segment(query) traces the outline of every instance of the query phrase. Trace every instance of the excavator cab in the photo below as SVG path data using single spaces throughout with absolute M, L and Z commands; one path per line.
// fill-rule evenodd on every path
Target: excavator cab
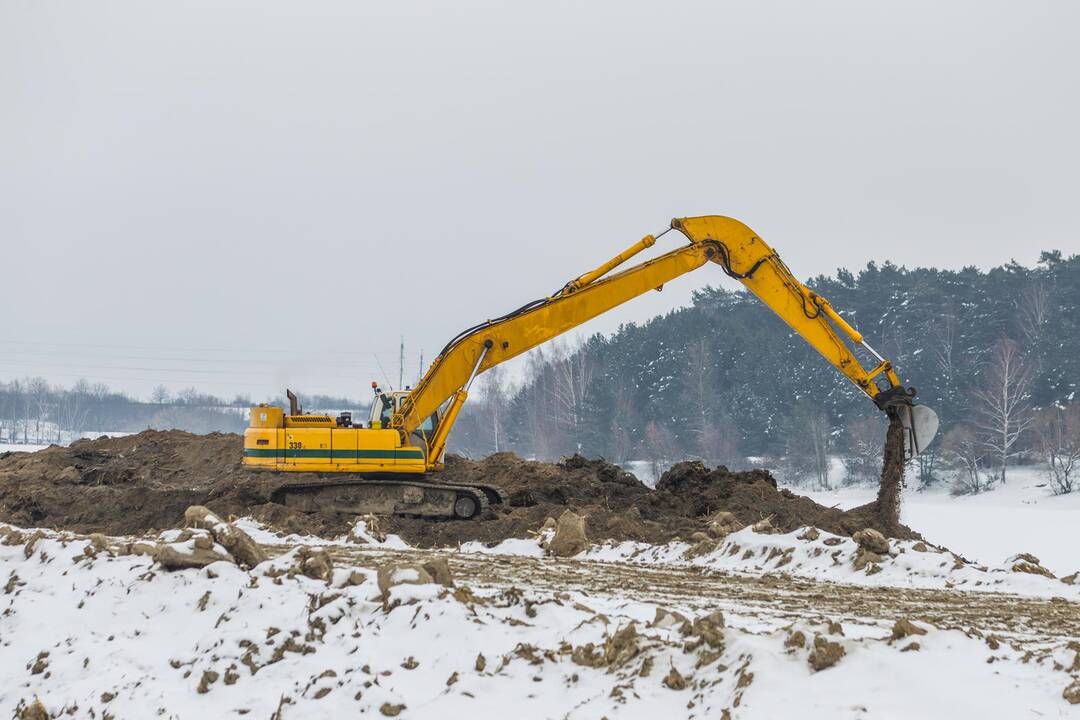
M 390 422 L 392 417 L 401 401 L 396 395 L 408 394 L 406 393 L 384 393 L 373 382 L 372 386 L 374 394 L 372 401 L 370 416 L 370 428 L 390 428 Z
M 371 407 L 369 428 L 390 428 L 393 416 L 400 411 L 411 392 L 410 390 L 393 391 L 386 393 L 379 388 L 376 383 L 372 383 L 374 394 Z M 411 435 L 413 444 L 426 450 L 429 438 L 431 438 L 438 423 L 439 414 L 437 410 L 419 425 Z

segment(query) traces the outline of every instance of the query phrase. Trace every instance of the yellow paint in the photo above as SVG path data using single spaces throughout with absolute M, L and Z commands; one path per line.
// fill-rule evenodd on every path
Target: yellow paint
M 646 235 L 644 238 L 602 265 L 572 281 L 567 286 L 568 291 L 576 291 L 593 282 L 632 257 L 655 244 L 655 238 L 651 235 Z
M 369 431 L 362 431 L 351 428 L 336 428 L 331 431 L 331 449 L 337 452 L 346 452 L 353 453 L 358 449 L 360 433 Z M 355 467 L 358 463 L 358 458 L 354 457 L 346 458 L 335 458 L 331 460 L 330 464 Z
M 282 427 L 282 420 L 284 412 L 281 407 L 275 407 L 265 404 L 261 404 L 251 410 L 250 427 L 255 428 L 277 428 Z
M 468 395 L 465 390 L 460 390 L 455 393 L 434 434 L 431 438 L 429 460 L 437 463 L 441 463 L 449 433 L 453 426 Z
M 279 436 L 280 431 L 274 428 L 250 427 L 245 432 L 244 436 L 245 448 L 251 448 L 261 450 L 274 451 L 281 447 Z M 274 467 L 280 462 L 278 457 L 249 457 L 245 456 L 244 463 L 248 465 Z
M 322 428 L 314 429 L 295 429 L 287 428 L 285 432 L 285 450 L 304 451 L 331 451 L 331 430 Z M 313 457 L 305 459 L 293 458 L 286 452 L 285 462 L 289 464 L 304 464 L 327 465 L 331 464 L 330 457 L 323 458 Z

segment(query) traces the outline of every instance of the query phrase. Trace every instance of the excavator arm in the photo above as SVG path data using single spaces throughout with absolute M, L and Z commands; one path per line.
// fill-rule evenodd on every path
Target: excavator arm
M 530 350 L 631 299 L 711 262 L 719 265 L 728 276 L 737 279 L 886 412 L 901 417 L 908 432 L 908 455 L 913 455 L 930 442 L 938 424 L 932 410 L 913 404 L 914 390 L 903 387 L 891 363 L 868 346 L 862 336 L 834 310 L 828 301 L 798 281 L 771 247 L 739 220 L 718 216 L 673 219 L 671 228 L 682 233 L 690 243 L 612 275 L 612 270 L 655 243 L 655 237 L 647 236 L 599 267 L 571 281 L 553 295 L 528 304 L 512 312 L 469 328 L 449 342 L 393 417 L 391 425 L 407 437 L 447 401 L 451 400 L 429 444 L 429 463 L 440 463 L 447 436 L 477 374 Z M 874 367 L 865 368 L 841 336 L 862 347 L 878 362 Z
M 914 393 L 903 388 L 892 365 L 869 346 L 861 335 L 835 311 L 827 300 L 798 281 L 773 249 L 742 223 L 727 217 L 711 216 L 672 220 L 672 227 L 680 231 L 693 243 L 716 241 L 721 247 L 719 263 L 727 274 L 740 282 L 781 318 L 839 371 L 847 377 L 883 409 L 901 396 L 912 397 Z M 878 363 L 875 367 L 865 369 L 841 337 L 841 333 L 866 350 Z M 883 380 L 880 385 L 874 381 L 880 376 Z
M 916 456 L 930 443 L 936 434 L 939 422 L 933 409 L 914 403 L 916 390 L 902 385 L 893 365 L 870 346 L 861 334 L 839 315 L 827 299 L 799 282 L 773 249 L 745 225 L 734 219 L 717 216 L 674 219 L 671 226 L 683 233 L 692 243 L 717 242 L 722 249 L 718 261 L 726 274 L 738 280 L 796 331 L 831 364 L 871 398 L 882 411 L 901 420 L 905 435 L 905 455 L 909 458 Z M 840 336 L 863 348 L 876 361 L 876 365 L 866 369 Z

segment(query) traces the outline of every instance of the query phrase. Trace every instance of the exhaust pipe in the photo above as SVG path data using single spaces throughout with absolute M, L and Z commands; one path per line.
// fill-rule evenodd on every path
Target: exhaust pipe
M 302 408 L 299 404 L 297 396 L 289 389 L 287 389 L 286 393 L 290 406 L 290 416 L 297 416 L 302 414 Z

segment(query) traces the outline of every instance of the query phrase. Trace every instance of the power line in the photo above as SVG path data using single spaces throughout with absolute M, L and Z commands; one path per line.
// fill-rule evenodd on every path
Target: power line
M 133 382 L 162 383 L 162 378 L 151 378 L 126 376 L 121 378 L 109 376 L 89 375 L 81 373 L 48 373 L 49 377 L 61 377 L 83 379 L 90 381 Z M 227 381 L 216 381 L 200 379 L 196 380 L 172 378 L 168 381 L 180 383 L 198 383 L 202 385 L 233 387 L 254 387 L 266 389 L 272 386 L 268 383 L 250 383 Z
M 38 368 L 62 368 L 75 369 L 84 368 L 98 370 L 130 370 L 140 372 L 182 373 L 193 373 L 209 375 L 247 377 L 253 375 L 273 377 L 290 371 L 284 368 L 277 371 L 219 370 L 188 368 L 155 367 L 116 365 L 71 364 L 51 362 L 39 363 L 0 360 L 0 366 Z M 349 380 L 356 376 L 328 375 L 320 373 L 320 377 Z
M 256 360 L 237 360 L 217 358 L 196 358 L 171 356 L 121 355 L 106 355 L 80 353 L 76 355 L 68 355 L 67 359 L 80 358 L 132 360 L 140 360 L 178 362 L 213 363 L 241 363 L 245 366 L 256 365 L 280 367 L 282 363 Z M 304 365 L 308 367 L 331 367 L 350 368 L 358 366 L 374 366 L 373 361 L 360 359 L 343 362 L 328 362 L 305 358 Z M 1 354 L 8 355 L 45 357 L 51 358 L 57 356 L 56 352 L 17 350 L 12 351 L 0 350 Z
M 247 346 L 240 348 L 215 348 L 184 346 L 150 346 L 63 342 L 31 340 L 5 338 L 0 340 L 0 344 L 8 344 L 37 346 L 76 347 L 106 349 L 139 350 L 146 350 L 153 351 L 157 350 L 195 352 L 214 352 L 248 354 L 263 354 L 268 353 L 280 355 L 291 354 L 306 357 L 317 357 L 323 355 L 365 355 L 373 351 L 368 350 L 358 351 L 344 350 L 291 350 L 287 347 L 263 348 L 258 348 Z M 378 352 L 387 353 L 394 351 L 385 349 Z

